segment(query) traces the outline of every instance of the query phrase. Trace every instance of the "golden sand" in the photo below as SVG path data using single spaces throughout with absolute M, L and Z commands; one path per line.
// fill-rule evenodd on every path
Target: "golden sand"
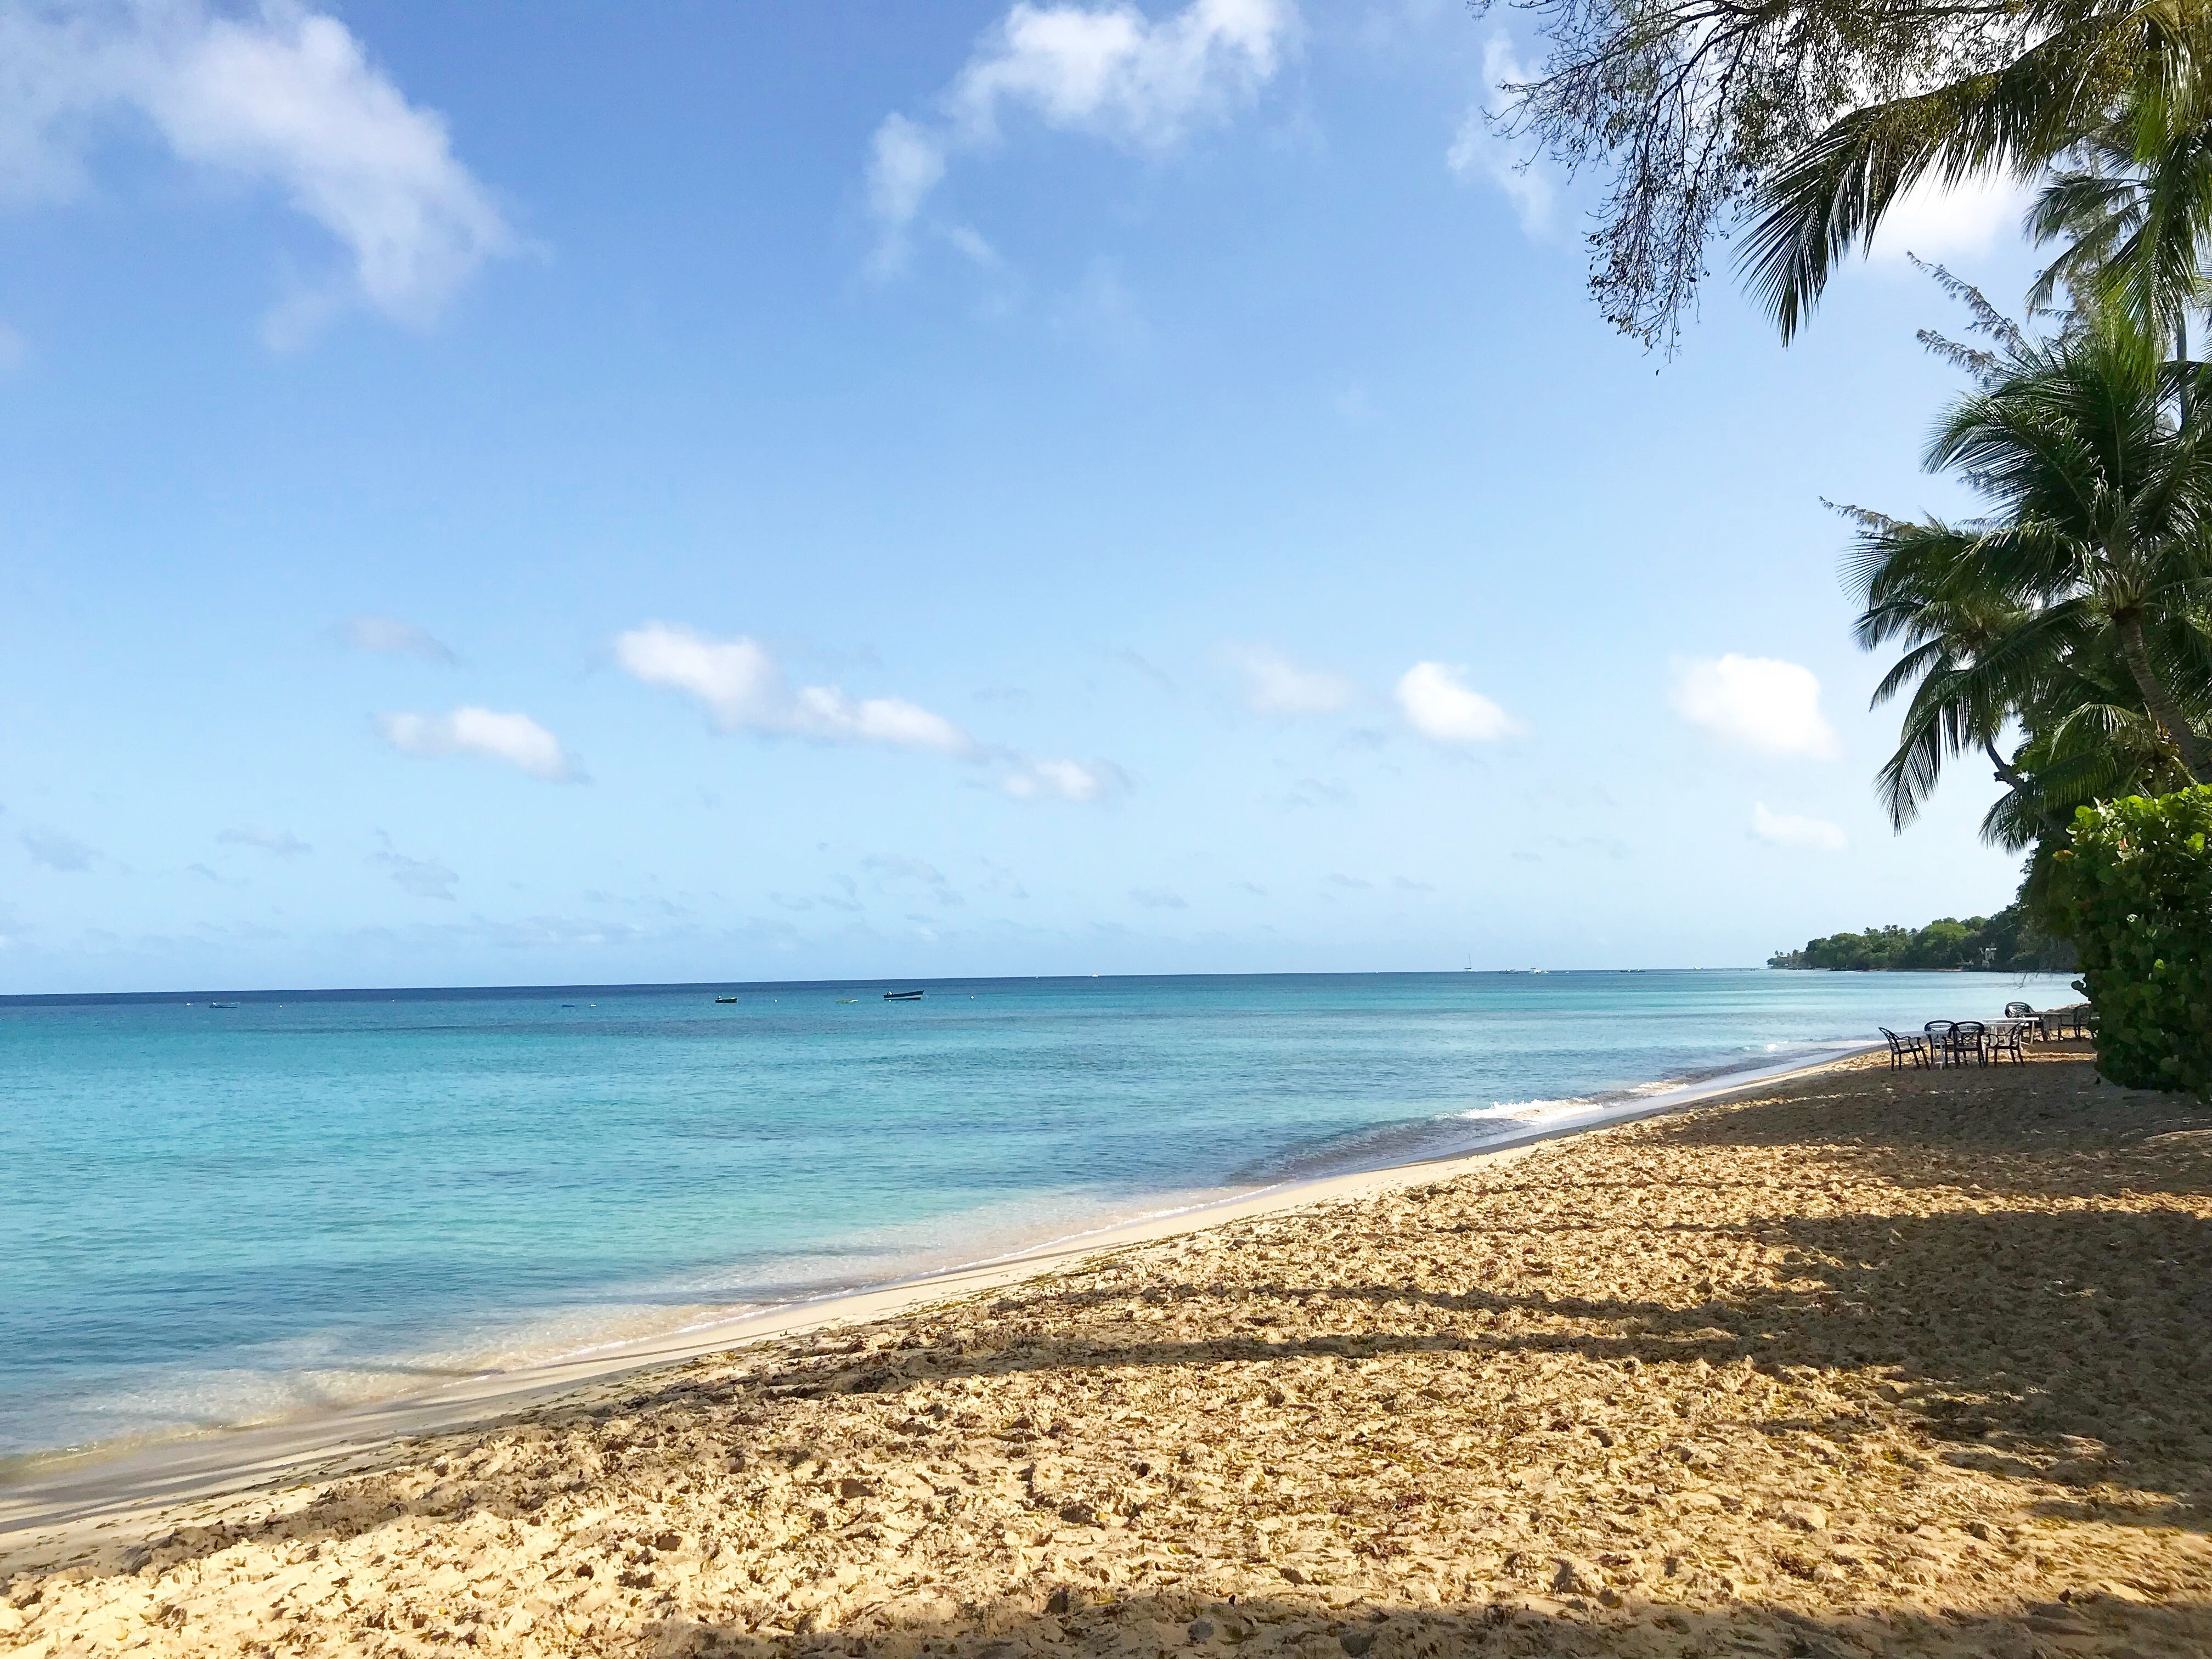
M 1130 1246 L 987 1297 L 632 1377 L 491 1427 L 394 1447 L 368 1471 L 112 1527 L 66 1566 L 0 1536 L 0 1650 L 52 1655 L 914 1653 L 1575 1654 L 2212 1655 L 2212 1124 L 2185 1100 L 2102 1087 L 2080 1056 L 2049 1050 L 2023 1068 L 1898 1073 L 1861 1061 L 1733 1103 L 1576 1137 L 1450 1180 Z

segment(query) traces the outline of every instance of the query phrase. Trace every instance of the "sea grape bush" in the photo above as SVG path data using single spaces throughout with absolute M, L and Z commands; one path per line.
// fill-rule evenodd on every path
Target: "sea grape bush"
M 2191 1091 L 2212 1097 L 2212 786 L 2151 798 L 2134 796 L 2078 809 L 2069 844 L 2053 853 L 2047 900 L 2054 928 L 2072 937 L 2098 1020 L 2099 1069 L 2108 1079 L 2127 1086 Z

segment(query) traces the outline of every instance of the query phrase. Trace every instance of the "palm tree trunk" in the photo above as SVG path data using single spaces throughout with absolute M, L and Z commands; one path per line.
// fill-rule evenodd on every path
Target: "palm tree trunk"
M 2120 639 L 2123 655 L 2153 718 L 2163 727 L 2178 750 L 2184 769 L 2196 784 L 2212 782 L 2203 743 L 2150 664 L 2140 615 L 2130 611 L 2112 618 Z
M 1996 779 L 2016 795 L 2026 795 L 2031 781 L 2003 758 L 1992 739 L 1984 738 L 1982 745 L 1995 770 Z M 2039 819 L 2049 830 L 2061 830 L 2066 827 L 2061 817 L 2046 810 L 2039 809 L 2037 814 Z
M 1982 740 L 1984 751 L 1993 766 L 1996 780 L 2014 791 L 2021 790 L 2028 781 L 2004 759 L 1991 739 L 1985 738 Z

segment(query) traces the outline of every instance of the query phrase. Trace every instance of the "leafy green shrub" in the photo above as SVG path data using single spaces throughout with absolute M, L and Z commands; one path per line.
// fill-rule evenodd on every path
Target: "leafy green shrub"
M 2047 894 L 2053 926 L 2074 939 L 2098 1021 L 2099 1069 L 2108 1079 L 2127 1086 L 2212 1093 L 2212 786 L 2153 798 L 2130 797 L 2077 810 L 2069 844 L 2053 853 Z

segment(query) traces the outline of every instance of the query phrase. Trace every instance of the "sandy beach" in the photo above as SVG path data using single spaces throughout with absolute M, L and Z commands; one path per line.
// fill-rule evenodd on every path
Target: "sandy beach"
M 2185 1098 L 2112 1090 L 2062 1044 L 2019 1068 L 1898 1073 L 1862 1059 L 1728 1102 L 1559 1139 L 1506 1157 L 1102 1250 L 916 1310 L 626 1376 L 470 1429 L 391 1444 L 257 1490 L 67 1529 L 0 1534 L 0 1651 L 29 1654 L 868 1652 L 1794 1654 L 2199 1654 L 2212 1650 L 2212 1121 Z

